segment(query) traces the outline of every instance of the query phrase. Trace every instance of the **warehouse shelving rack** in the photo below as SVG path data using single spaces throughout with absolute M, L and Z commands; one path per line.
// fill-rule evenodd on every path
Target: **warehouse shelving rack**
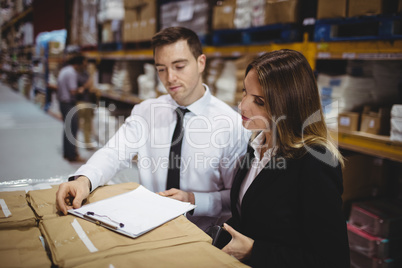
M 316 60 L 329 59 L 327 60 L 336 59 L 381 60 L 385 59 L 392 60 L 402 60 L 402 40 L 377 40 L 355 41 L 321 42 L 308 41 L 308 36 L 305 34 L 302 42 L 286 43 L 280 44 L 276 43 L 252 45 L 214 46 L 204 46 L 204 52 L 208 58 L 213 58 L 220 57 L 225 58 L 229 57 L 234 58 L 250 54 L 257 55 L 263 52 L 271 51 L 285 48 L 299 51 L 303 53 L 309 62 L 313 69 L 316 69 Z M 346 149 L 374 156 L 388 159 L 402 163 L 402 143 L 392 141 L 386 136 L 368 134 L 362 132 L 336 133 L 331 133 L 337 141 L 340 147 Z M 101 51 L 89 51 L 85 52 L 87 57 L 98 60 L 106 59 L 121 60 L 153 60 L 152 49 L 141 49 L 139 50 Z M 122 94 L 107 91 L 102 93 L 103 97 L 135 105 L 143 100 L 134 95 L 130 94 Z

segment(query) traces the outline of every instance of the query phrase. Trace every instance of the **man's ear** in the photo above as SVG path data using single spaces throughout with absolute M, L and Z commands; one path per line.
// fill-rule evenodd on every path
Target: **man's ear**
M 205 70 L 206 62 L 206 58 L 205 54 L 201 54 L 198 58 L 197 61 L 199 72 L 201 73 Z

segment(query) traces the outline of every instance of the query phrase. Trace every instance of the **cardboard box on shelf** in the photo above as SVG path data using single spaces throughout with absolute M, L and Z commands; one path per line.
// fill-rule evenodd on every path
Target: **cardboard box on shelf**
M 265 24 L 267 25 L 271 24 L 286 23 L 297 23 L 300 18 L 300 0 L 266 0 L 265 11 Z
M 205 0 L 199 0 L 197 1 L 161 1 L 165 3 L 159 5 L 160 23 L 160 28 L 165 28 L 173 25 L 186 27 L 194 31 L 200 36 L 205 35 L 209 33 L 209 21 L 211 20 L 210 16 L 211 16 L 209 1 Z
M 397 0 L 349 0 L 348 3 L 348 17 L 365 16 L 377 15 L 382 14 L 389 14 L 393 12 L 397 9 L 397 4 L 398 6 Z
M 234 25 L 234 21 L 236 5 L 236 0 L 228 0 L 230 1 L 225 1 L 220 5 L 215 5 L 213 8 L 212 28 L 215 30 L 224 29 L 231 29 L 235 28 Z
M 125 3 L 126 12 L 124 21 L 124 25 L 123 29 L 125 38 L 124 39 L 125 42 L 146 41 L 150 40 L 156 32 L 156 0 L 146 1 L 142 0 L 128 1 L 126 0 Z
M 125 11 L 125 18 L 123 22 L 123 42 L 132 42 L 137 40 L 138 38 L 138 27 L 136 28 L 134 27 L 134 23 L 138 24 L 137 20 L 138 15 L 136 11 L 134 10 L 129 9 Z
M 374 112 L 370 111 L 370 107 L 366 106 L 364 112 L 363 110 L 362 117 L 360 127 L 360 131 L 372 134 L 381 135 L 389 135 L 390 131 L 390 110 L 386 108 L 380 108 L 378 112 Z
M 353 153 L 349 155 L 345 155 L 345 166 L 343 169 L 343 181 L 344 191 L 342 197 L 344 204 L 344 208 L 347 213 L 350 208 L 350 201 L 362 200 L 383 195 L 386 191 L 387 187 L 387 180 L 389 172 L 389 164 L 382 159 L 362 154 Z
M 336 1 L 330 0 L 318 0 L 317 7 L 317 19 L 336 18 L 342 18 L 346 17 L 347 4 L 347 0 L 340 0 Z
M 157 1 L 154 0 L 150 1 L 143 1 L 143 5 L 141 6 L 140 13 L 139 34 L 139 41 L 144 41 L 151 40 L 152 36 L 156 33 L 156 2 Z
M 359 117 L 360 117 L 359 113 L 351 112 L 342 112 L 344 113 L 339 113 L 338 118 L 338 129 L 340 132 L 345 131 L 358 131 L 359 123 Z

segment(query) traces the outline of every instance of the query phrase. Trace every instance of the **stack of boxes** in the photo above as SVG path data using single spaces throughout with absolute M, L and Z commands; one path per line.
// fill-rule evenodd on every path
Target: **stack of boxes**
M 71 31 L 69 32 L 71 43 L 82 46 L 96 46 L 97 44 L 98 33 L 97 16 L 97 9 L 98 7 L 96 1 L 74 1 L 73 8 L 72 16 Z
M 121 26 L 125 15 L 125 9 L 123 0 L 101 0 L 99 3 L 99 10 L 97 14 L 97 21 L 102 24 L 102 33 L 101 38 L 103 43 L 121 42 L 122 40 Z
M 123 23 L 123 42 L 127 43 L 134 42 L 149 41 L 156 32 L 157 27 L 156 22 L 157 21 L 156 16 L 156 0 L 144 1 L 146 0 L 125 0 L 125 15 Z
M 15 191 L 11 192 L 0 192 L 0 242 L 0 257 L 2 261 L 1 267 L 51 267 L 51 262 L 47 256 L 46 250 L 40 239 L 43 239 L 37 225 L 35 214 L 27 203 L 25 191 Z
M 179 26 L 186 27 L 192 30 L 202 37 L 209 33 L 209 27 L 208 23 L 210 19 L 209 0 L 187 0 L 185 1 L 171 1 L 166 3 L 162 3 L 159 10 L 160 16 L 160 27 L 161 29 L 172 26 Z
M 1 45 L 1 49 L 5 49 L 12 48 L 20 46 L 26 46 L 34 44 L 34 31 L 32 22 L 27 21 L 23 21 L 20 23 L 15 25 L 16 27 L 13 26 L 5 29 L 8 29 L 2 33 L 3 37 L 0 37 Z M 10 21 L 12 18 L 17 16 L 23 12 L 23 11 L 28 9 L 31 3 L 27 3 L 23 0 L 13 1 L 8 0 L 3 3 L 4 7 L 0 8 L 0 15 L 1 17 L 0 22 L 0 26 Z
M 390 113 L 388 108 L 379 108 L 378 111 L 372 111 L 370 106 L 365 106 L 361 114 L 356 112 L 343 112 L 339 113 L 338 120 L 338 129 L 340 132 L 359 131 L 371 134 L 380 135 L 389 135 L 390 131 Z
M 369 16 L 383 14 L 390 14 L 396 11 L 398 6 L 398 0 L 340 0 L 336 1 L 330 0 L 318 0 L 317 13 L 317 19 L 341 18 L 348 17 Z M 402 5 L 401 1 L 399 1 L 399 13 Z
M 317 19 L 334 18 L 342 18 L 346 17 L 347 11 L 347 0 L 340 0 L 336 1 L 328 0 L 318 0 L 317 7 Z
M 213 30 L 230 29 L 238 28 L 239 29 L 282 23 L 295 23 L 299 22 L 300 16 L 300 9 L 301 1 L 297 0 L 229 0 L 227 1 L 219 1 L 218 4 L 213 7 L 213 11 L 212 26 Z
M 402 204 L 395 201 L 383 200 L 362 202 L 353 204 L 350 217 L 348 224 L 348 231 L 349 243 L 351 251 L 351 267 L 356 267 L 367 268 L 374 267 L 378 268 L 382 267 L 387 268 L 396 267 L 400 267 L 401 263 L 402 241 Z

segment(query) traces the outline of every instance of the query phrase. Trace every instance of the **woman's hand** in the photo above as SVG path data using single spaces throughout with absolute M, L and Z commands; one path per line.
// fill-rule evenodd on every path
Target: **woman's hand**
M 250 258 L 254 240 L 238 232 L 230 226 L 225 223 L 224 228 L 231 234 L 232 238 L 232 240 L 221 250 L 224 252 L 232 256 L 241 261 L 246 260 Z

